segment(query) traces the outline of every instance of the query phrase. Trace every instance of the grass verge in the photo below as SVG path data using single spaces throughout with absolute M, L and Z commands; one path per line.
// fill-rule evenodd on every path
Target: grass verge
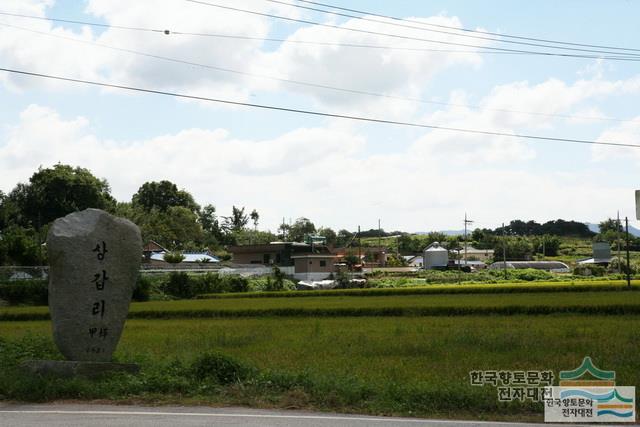
M 616 382 L 626 385 L 640 385 L 640 356 L 636 350 L 640 337 L 640 317 L 575 316 L 571 315 L 519 316 L 493 316 L 398 318 L 269 318 L 166 320 L 128 320 L 116 357 L 118 361 L 139 363 L 143 369 L 140 375 L 120 375 L 93 381 L 80 380 L 63 381 L 45 377 L 26 378 L 18 368 L 19 361 L 32 358 L 61 358 L 50 341 L 50 322 L 0 322 L 0 378 L 1 398 L 34 401 L 62 399 L 103 399 L 171 403 L 233 404 L 260 407 L 300 408 L 378 414 L 435 417 L 464 417 L 478 419 L 541 419 L 542 404 L 529 402 L 499 403 L 495 387 L 474 387 L 469 384 L 469 370 L 553 370 L 557 376 L 559 371 L 576 368 L 584 356 L 590 355 L 599 368 L 616 370 Z

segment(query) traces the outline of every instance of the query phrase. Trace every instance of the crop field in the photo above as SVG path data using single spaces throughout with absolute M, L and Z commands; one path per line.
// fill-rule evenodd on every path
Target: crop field
M 0 374 L 0 395 L 16 398 L 45 399 L 60 398 L 103 398 L 150 401 L 243 404 L 266 407 L 298 407 L 385 414 L 482 418 L 541 419 L 542 405 L 532 403 L 498 403 L 494 386 L 474 387 L 469 384 L 469 370 L 554 370 L 574 369 L 587 354 L 601 367 L 616 370 L 618 384 L 640 385 L 640 354 L 636 351 L 640 336 L 640 317 L 563 315 L 535 316 L 516 316 L 271 318 L 128 320 L 116 357 L 119 361 L 137 361 L 144 369 L 138 377 L 119 377 L 117 383 L 106 380 L 97 384 L 80 381 L 62 384 L 50 379 L 19 385 L 11 369 Z M 0 322 L 0 361 L 10 366 L 17 358 L 60 357 L 52 348 L 49 321 Z M 212 351 L 221 352 L 252 372 L 241 384 L 222 385 L 190 374 L 199 357 Z
M 147 302 L 131 304 L 129 318 L 245 317 L 258 316 L 357 316 L 377 315 L 381 316 L 426 315 L 513 314 L 545 314 L 563 312 L 602 314 L 640 314 L 640 292 L 627 290 L 624 286 L 614 291 L 597 291 L 534 293 L 489 293 L 410 295 L 391 295 L 375 297 L 347 296 L 331 296 L 272 298 L 228 298 Z M 48 307 L 5 307 L 0 310 L 0 320 L 38 320 L 47 319 Z
M 61 359 L 52 341 L 47 307 L 0 307 L 0 399 L 48 401 L 59 399 L 106 399 L 129 402 L 228 405 L 313 409 L 373 414 L 480 419 L 542 420 L 542 403 L 532 401 L 499 403 L 495 386 L 470 386 L 470 370 L 551 370 L 556 374 L 577 367 L 584 356 L 590 356 L 599 368 L 616 370 L 619 385 L 640 385 L 640 353 L 636 350 L 640 339 L 640 294 L 637 282 L 628 290 L 620 281 L 583 284 L 523 284 L 430 286 L 421 288 L 355 289 L 315 292 L 285 292 L 212 295 L 205 299 L 134 303 L 115 357 L 117 361 L 140 363 L 142 373 L 134 376 L 124 374 L 95 381 L 38 377 L 26 379 L 18 365 L 22 359 Z

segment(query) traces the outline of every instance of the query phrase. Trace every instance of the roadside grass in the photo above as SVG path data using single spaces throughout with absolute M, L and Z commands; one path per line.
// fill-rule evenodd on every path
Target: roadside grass
M 155 403 L 180 403 L 231 404 L 261 407 L 299 408 L 376 414 L 487 419 L 541 419 L 542 404 L 527 402 L 499 403 L 495 386 L 474 387 L 469 384 L 469 370 L 552 370 L 556 373 L 577 367 L 584 356 L 591 356 L 598 367 L 616 370 L 616 382 L 622 385 L 640 385 L 640 354 L 636 351 L 640 336 L 640 317 L 555 315 L 547 316 L 518 316 L 502 316 L 367 318 L 280 318 L 128 320 L 116 356 L 117 361 L 140 363 L 142 371 L 138 376 L 120 375 L 96 381 L 27 377 L 17 368 L 19 361 L 34 358 L 61 358 L 51 342 L 49 321 L 0 322 L 0 398 L 33 401 L 64 399 L 109 399 Z
M 505 315 L 528 314 L 572 313 L 617 315 L 624 314 L 640 314 L 640 292 L 628 291 L 622 286 L 619 291 L 596 291 L 541 293 L 496 293 L 488 294 L 476 293 L 462 294 L 398 295 L 370 298 L 352 296 L 269 298 L 229 298 L 165 301 L 155 301 L 131 304 L 129 318 L 182 318 L 278 316 L 284 317 L 337 316 L 405 316 L 499 314 Z M 0 320 L 44 320 L 49 318 L 47 306 L 34 307 L 0 307 Z

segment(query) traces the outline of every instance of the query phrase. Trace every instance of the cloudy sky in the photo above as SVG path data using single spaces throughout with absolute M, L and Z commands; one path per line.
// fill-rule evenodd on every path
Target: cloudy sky
M 180 0 L 1 0 L 0 5 L 0 67 L 234 101 L 457 128 L 640 145 L 640 62 L 610 59 L 617 54 L 570 51 L 502 42 L 498 40 L 537 42 L 457 30 L 461 29 L 596 45 L 640 49 L 640 2 L 583 0 L 520 2 L 505 1 L 390 1 L 334 0 L 333 5 L 410 19 L 396 22 L 364 14 L 365 20 L 311 11 L 290 5 L 315 6 L 295 0 L 206 0 L 207 3 L 328 25 L 319 26 Z M 262 228 L 275 230 L 283 218 L 309 217 L 318 225 L 351 229 L 376 227 L 379 217 L 384 228 L 417 231 L 461 228 L 465 211 L 481 227 L 494 227 L 513 218 L 547 220 L 560 218 L 596 222 L 619 212 L 634 217 L 633 189 L 640 188 L 640 149 L 528 140 L 304 115 L 47 80 L 0 72 L 0 190 L 7 192 L 41 166 L 48 167 L 59 162 L 85 167 L 110 182 L 115 198 L 127 202 L 144 181 L 167 179 L 192 193 L 200 204 L 212 203 L 225 215 L 235 205 L 259 210 Z M 589 58 L 534 55 L 500 51 L 495 48 L 580 54 Z M 100 23 L 103 27 L 12 16 L 6 13 Z M 128 30 L 116 26 L 164 30 L 172 32 Z M 608 48 L 572 47 L 576 49 L 612 51 Z

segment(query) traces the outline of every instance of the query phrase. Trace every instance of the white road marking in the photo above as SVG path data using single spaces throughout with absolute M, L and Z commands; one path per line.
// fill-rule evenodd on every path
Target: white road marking
M 441 424 L 449 423 L 483 425 L 531 425 L 533 424 L 488 421 L 454 420 L 443 420 L 411 419 L 360 417 L 308 415 L 285 415 L 263 414 L 219 413 L 178 412 L 134 411 L 83 411 L 61 410 L 0 410 L 0 413 L 39 414 L 62 415 L 119 415 L 142 416 L 150 415 L 167 416 L 219 417 L 262 418 L 303 419 L 356 421 L 378 422 L 419 423 L 443 423 Z

